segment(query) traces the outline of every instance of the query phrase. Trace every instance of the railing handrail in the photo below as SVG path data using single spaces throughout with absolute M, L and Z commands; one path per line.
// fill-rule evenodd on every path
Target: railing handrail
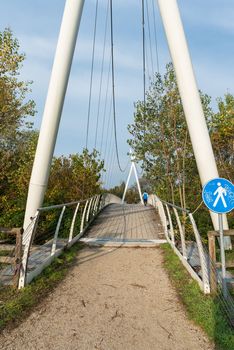
M 157 196 L 158 199 L 163 203 L 175 208 L 187 213 L 188 214 L 192 213 L 189 211 L 191 210 L 185 209 L 179 206 L 163 200 L 159 197 Z
M 171 246 L 191 275 L 192 277 L 196 279 L 199 285 L 205 294 L 210 294 L 210 289 L 208 268 L 202 243 L 201 238 L 194 219 L 192 213 L 188 210 L 168 202 L 160 199 L 156 194 L 157 201 L 153 200 L 154 206 L 158 206 L 157 202 L 161 204 L 166 222 L 164 226 L 166 237 Z M 181 236 L 182 252 L 182 254 L 176 246 L 174 235 L 174 228 L 169 209 L 168 206 L 172 207 L 176 214 L 177 209 L 186 213 L 188 216 L 192 225 L 194 235 L 197 246 L 201 267 L 201 275 L 202 275 L 201 279 L 192 268 L 187 261 L 186 244 L 183 250 L 183 244 L 182 240 L 186 237 L 182 237 L 182 235 L 186 233 L 179 227 L 179 231 Z M 178 216 L 176 217 L 178 226 L 180 226 L 180 220 Z M 169 229 L 167 223 L 169 221 Z M 171 235 L 169 237 L 168 231 Z M 164 205 L 166 209 L 165 212 Z
M 85 198 L 87 199 L 77 201 L 71 202 L 55 205 L 44 207 L 38 208 L 37 212 L 38 210 L 39 212 L 46 211 L 53 209 L 57 209 L 61 208 L 65 206 L 67 207 L 71 206 L 76 205 L 79 203 L 82 204 L 80 203 L 85 203 L 86 201 L 91 199 L 93 197 L 88 197 L 90 198 Z
M 36 212 L 35 216 L 30 220 L 32 220 L 30 224 L 25 232 L 24 241 L 24 250 L 22 262 L 20 271 L 19 288 L 23 287 L 42 271 L 42 269 L 50 263 L 54 257 L 59 255 L 65 247 L 70 246 L 80 239 L 80 238 L 84 233 L 88 226 L 92 221 L 100 210 L 106 205 L 109 205 L 106 202 L 106 198 L 105 194 L 97 194 L 93 196 L 86 199 L 55 205 L 44 207 L 39 208 Z M 56 227 L 54 234 L 51 248 L 50 255 L 46 257 L 44 262 L 39 266 L 27 275 L 27 269 L 30 253 L 30 248 L 32 245 L 36 232 L 41 212 L 53 210 L 54 209 L 62 210 L 58 219 Z M 57 245 L 59 234 L 59 232 L 65 209 L 72 206 L 76 206 L 72 221 L 69 221 L 70 229 L 67 227 L 69 235 L 66 239 L 63 246 L 57 249 Z M 77 215 L 77 211 L 81 208 L 81 217 L 82 215 L 81 223 L 79 223 L 79 232 L 73 237 L 74 226 Z M 80 203 L 84 203 L 84 208 L 79 205 Z

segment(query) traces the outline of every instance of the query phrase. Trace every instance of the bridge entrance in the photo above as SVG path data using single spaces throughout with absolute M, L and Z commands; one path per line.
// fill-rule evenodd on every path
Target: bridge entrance
M 88 244 L 111 246 L 127 246 L 131 247 L 136 246 L 143 246 L 148 247 L 158 245 L 166 242 L 162 224 L 158 214 L 152 206 L 144 206 L 141 204 L 111 204 L 104 209 L 89 228 L 84 238 L 80 240 Z

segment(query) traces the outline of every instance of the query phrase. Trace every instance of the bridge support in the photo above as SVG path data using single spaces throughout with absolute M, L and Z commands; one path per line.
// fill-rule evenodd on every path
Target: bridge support
M 47 184 L 58 131 L 66 91 L 72 62 L 82 13 L 84 2 L 84 0 L 66 0 L 66 2 L 56 51 L 48 92 L 42 121 L 38 143 L 30 181 L 27 202 L 24 224 L 24 228 L 26 229 L 30 223 L 30 218 L 34 216 L 38 208 L 42 205 Z
M 165 31 L 174 67 L 176 73 L 177 81 L 190 136 L 197 165 L 202 185 L 214 178 L 219 177 L 217 168 L 205 118 L 197 85 L 189 52 L 177 2 L 177 0 L 158 0 L 159 7 Z M 218 215 L 212 212 L 210 212 L 211 217 L 215 230 L 218 230 Z M 225 216 L 224 223 L 224 228 L 228 229 L 227 220 Z M 230 244 L 229 238 L 227 238 L 226 247 Z
M 133 170 L 135 177 L 136 181 L 138 190 L 141 203 L 142 205 L 143 203 L 142 194 L 139 181 L 135 164 L 135 156 L 133 156 L 132 152 L 130 149 L 131 165 L 129 173 L 125 187 L 124 192 L 122 199 L 122 205 L 124 202 L 125 198 L 128 187 L 132 172 Z

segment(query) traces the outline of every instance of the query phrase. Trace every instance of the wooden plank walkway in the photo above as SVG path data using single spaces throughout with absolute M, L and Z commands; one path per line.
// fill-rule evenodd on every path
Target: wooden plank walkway
M 90 245 L 118 246 L 123 245 L 132 247 L 136 246 L 147 247 L 152 247 L 165 242 L 165 238 L 159 216 L 155 209 L 150 206 L 146 207 L 140 204 L 123 205 L 119 204 L 110 204 L 100 213 L 89 228 L 84 238 L 80 240 Z M 41 246 L 33 246 L 29 257 L 27 277 L 29 281 L 38 274 L 37 271 L 41 271 L 41 268 L 46 261 L 50 262 L 51 255 L 51 251 L 53 240 L 51 240 Z M 12 283 L 12 279 L 14 275 L 14 271 L 11 266 L 0 269 L 0 285 L 8 285 Z M 67 244 L 67 240 L 59 238 L 57 241 L 55 255 L 58 255 Z
M 144 243 L 151 241 L 160 243 L 165 238 L 162 225 L 158 214 L 154 208 L 150 206 L 144 206 L 140 204 L 132 204 L 130 205 L 126 204 L 122 205 L 118 204 L 111 204 L 104 209 L 89 228 L 85 236 L 86 237 L 81 240 L 87 243 L 98 242 L 121 242 Z

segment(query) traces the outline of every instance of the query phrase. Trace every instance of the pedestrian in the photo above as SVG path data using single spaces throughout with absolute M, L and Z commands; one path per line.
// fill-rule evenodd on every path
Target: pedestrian
M 148 193 L 146 192 L 144 192 L 142 196 L 143 198 L 144 205 L 146 206 L 148 201 Z

